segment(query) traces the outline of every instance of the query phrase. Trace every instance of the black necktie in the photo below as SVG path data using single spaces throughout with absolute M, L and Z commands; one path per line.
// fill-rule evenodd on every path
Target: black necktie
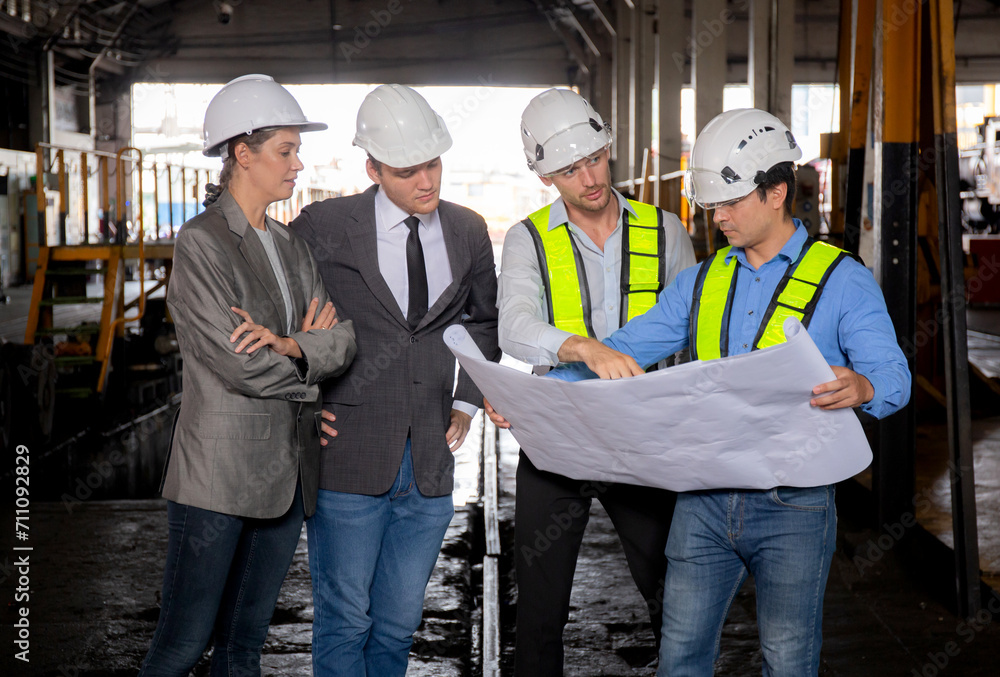
M 416 216 L 409 216 L 403 221 L 410 230 L 406 244 L 406 256 L 409 285 L 409 298 L 407 320 L 411 327 L 415 328 L 428 310 L 428 288 L 423 250 L 418 233 L 420 222 Z

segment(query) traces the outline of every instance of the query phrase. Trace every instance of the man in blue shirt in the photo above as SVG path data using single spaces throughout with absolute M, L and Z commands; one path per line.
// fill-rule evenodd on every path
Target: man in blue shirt
M 714 221 L 731 244 L 710 259 L 680 273 L 653 308 L 601 341 L 581 338 L 564 347 L 567 360 L 580 362 L 551 372 L 554 377 L 572 380 L 589 377 L 619 378 L 642 374 L 643 368 L 687 346 L 701 360 L 744 353 L 783 341 L 780 322 L 789 315 L 800 318 L 837 378 L 812 388 L 810 404 L 823 409 L 858 407 L 876 417 L 888 416 L 908 403 L 911 380 L 879 287 L 866 267 L 836 249 L 808 238 L 804 226 L 790 215 L 795 191 L 794 163 L 802 154 L 785 125 L 765 111 L 746 109 L 724 113 L 709 123 L 698 137 L 685 183 L 688 197 L 714 213 Z M 822 637 L 822 600 L 837 536 L 833 485 L 807 488 L 777 487 L 766 491 L 720 490 L 689 492 L 679 496 L 666 549 L 667 561 L 659 676 L 679 677 L 712 675 L 723 623 L 732 600 L 749 573 L 754 575 L 757 595 L 757 614 L 765 674 L 781 677 L 817 675 Z

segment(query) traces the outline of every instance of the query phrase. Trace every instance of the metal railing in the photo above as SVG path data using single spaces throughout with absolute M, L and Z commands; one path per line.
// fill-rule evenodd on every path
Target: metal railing
M 93 213 L 96 204 L 102 226 L 99 239 L 123 244 L 136 238 L 129 236 L 127 225 L 134 224 L 134 230 L 149 232 L 150 228 L 142 228 L 144 196 L 142 185 L 144 175 L 152 179 L 153 219 L 152 238 L 159 238 L 159 211 L 161 190 L 165 190 L 167 198 L 167 237 L 171 239 L 176 235 L 175 228 L 203 209 L 197 197 L 199 185 L 210 180 L 215 172 L 168 163 L 144 162 L 140 151 L 127 146 L 116 153 L 96 150 L 82 150 L 40 142 L 36 147 L 36 193 L 39 206 L 39 245 L 44 246 L 91 242 Z M 48 183 L 44 177 L 56 175 L 59 199 L 59 227 L 53 242 L 49 240 L 43 207 L 46 203 Z M 67 230 L 72 212 L 76 230 L 71 238 Z M 72 195 L 71 184 L 78 185 L 79 196 Z M 179 214 L 175 214 L 175 197 L 179 197 Z
M 498 677 L 500 673 L 499 659 L 500 655 L 500 585 L 499 560 L 501 553 L 499 522 L 499 442 L 497 428 L 484 413 L 481 452 L 481 467 L 483 487 L 485 549 L 483 564 L 483 616 L 481 648 L 482 652 L 482 667 L 484 677 Z

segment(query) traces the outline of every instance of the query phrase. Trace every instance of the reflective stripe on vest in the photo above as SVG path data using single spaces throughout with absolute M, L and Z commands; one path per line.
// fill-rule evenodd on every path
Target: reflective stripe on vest
M 552 229 L 548 229 L 550 205 L 546 205 L 523 221 L 535 245 L 537 258 L 542 276 L 547 282 L 545 290 L 548 313 L 551 324 L 562 330 L 583 336 L 595 337 L 591 320 L 591 296 L 581 253 L 566 223 Z M 663 289 L 665 276 L 665 245 L 660 212 L 656 207 L 628 200 L 638 219 L 632 224 L 628 210 L 623 214 L 620 316 L 620 324 L 650 309 L 656 302 L 658 294 Z
M 834 246 L 807 238 L 797 260 L 789 267 L 776 289 L 758 330 L 751 350 L 755 350 L 786 342 L 782 324 L 787 317 L 795 317 L 807 328 L 830 274 L 849 253 Z M 735 256 L 727 261 L 727 255 L 732 247 L 724 247 L 702 264 L 695 283 L 690 323 L 692 359 L 708 360 L 728 356 L 730 312 L 737 282 L 739 264 Z
M 629 204 L 636 213 L 636 223 L 631 223 L 628 211 L 624 212 L 625 226 L 622 232 L 622 247 L 621 286 L 622 298 L 620 324 L 624 325 L 628 321 L 652 308 L 656 303 L 659 292 L 663 289 L 665 277 L 665 241 L 660 210 L 653 206 L 629 200 Z

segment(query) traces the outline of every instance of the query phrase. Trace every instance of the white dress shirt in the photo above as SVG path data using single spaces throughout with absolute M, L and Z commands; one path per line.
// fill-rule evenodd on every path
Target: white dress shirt
M 410 232 L 404 221 L 410 215 L 390 200 L 381 188 L 375 195 L 375 214 L 377 237 L 377 249 L 380 272 L 390 289 L 404 317 L 407 317 L 409 298 L 409 280 L 406 257 L 406 242 Z M 428 290 L 428 308 L 432 307 L 441 294 L 454 281 L 438 212 L 435 208 L 430 214 L 414 214 L 419 220 L 418 234 L 423 250 Z M 479 406 L 455 400 L 452 407 L 474 417 Z
M 533 239 L 524 224 L 519 222 L 508 230 L 504 242 L 498 296 L 500 348 L 507 354 L 535 366 L 554 366 L 558 364 L 558 349 L 572 333 L 557 328 L 549 323 L 546 296 Z M 602 250 L 577 226 L 568 220 L 565 205 L 561 197 L 551 204 L 548 224 L 535 224 L 539 228 L 546 227 L 550 230 L 568 222 L 570 233 L 580 250 L 591 296 L 591 321 L 597 340 L 604 339 L 620 327 L 622 220 L 621 214 L 615 229 L 607 239 Z M 696 263 L 689 234 L 674 214 L 663 212 L 666 261 L 664 287 L 670 284 L 678 272 Z M 623 214 L 626 210 L 635 218 L 635 214 L 625 197 L 613 189 Z

